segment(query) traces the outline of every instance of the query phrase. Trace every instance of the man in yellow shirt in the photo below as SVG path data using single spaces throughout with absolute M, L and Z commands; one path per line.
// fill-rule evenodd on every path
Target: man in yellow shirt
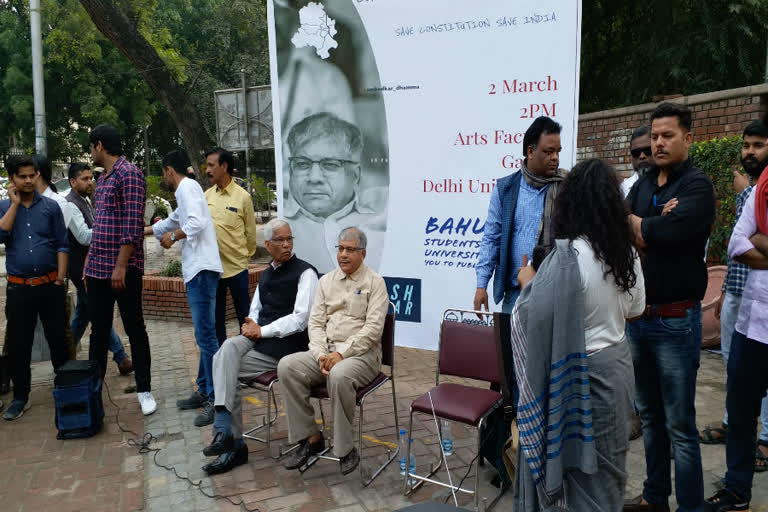
M 250 308 L 248 265 L 250 258 L 257 248 L 255 217 L 251 196 L 231 178 L 234 167 L 234 159 L 232 153 L 220 147 L 215 147 L 206 152 L 207 175 L 212 185 L 205 193 L 206 198 L 215 229 L 223 271 L 218 283 L 215 307 L 215 328 L 219 346 L 227 339 L 226 326 L 226 294 L 228 289 L 232 297 L 239 325 L 243 324 Z M 195 409 L 203 406 L 208 399 L 197 390 L 187 399 L 177 401 L 177 406 L 181 409 Z M 198 372 L 198 388 L 204 373 Z

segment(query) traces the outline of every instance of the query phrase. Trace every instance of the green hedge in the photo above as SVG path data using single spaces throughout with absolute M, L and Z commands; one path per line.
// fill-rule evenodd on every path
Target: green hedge
M 726 264 L 727 258 L 727 247 L 734 224 L 735 210 L 735 192 L 733 188 L 733 170 L 740 169 L 740 154 L 742 143 L 741 135 L 693 143 L 690 149 L 690 156 L 695 165 L 707 174 L 713 182 L 716 199 L 716 215 L 708 250 L 708 261 L 712 263 Z

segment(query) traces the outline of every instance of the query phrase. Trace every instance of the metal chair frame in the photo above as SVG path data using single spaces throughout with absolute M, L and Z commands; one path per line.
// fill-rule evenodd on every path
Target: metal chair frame
M 277 456 L 272 454 L 271 443 L 271 426 L 278 420 L 278 407 L 274 388 L 275 384 L 279 382 L 279 378 L 275 377 L 266 387 L 258 383 L 254 380 L 246 381 L 240 381 L 241 388 L 247 388 L 266 393 L 266 399 L 267 409 L 266 413 L 262 418 L 262 423 L 242 433 L 244 438 L 260 442 L 266 445 L 267 452 L 272 459 L 277 460 L 286 454 L 297 448 L 297 444 L 284 451 L 282 446 L 278 446 L 278 452 Z M 266 437 L 263 438 L 253 434 L 258 432 L 266 427 Z M 272 404 L 274 407 L 274 416 L 271 415 Z
M 387 342 L 391 344 L 391 349 L 390 373 L 384 380 L 372 388 L 361 397 L 357 405 L 358 411 L 358 438 L 360 462 L 359 467 L 359 472 L 362 484 L 366 487 L 385 470 L 388 465 L 397 458 L 400 449 L 398 445 L 393 452 L 388 449 L 388 459 L 371 473 L 370 477 L 366 477 L 366 471 L 363 464 L 364 456 L 363 429 L 364 407 L 366 398 L 386 383 L 391 381 L 394 418 L 395 418 L 395 432 L 399 435 L 399 424 L 397 408 L 394 373 L 394 355 L 395 323 L 396 319 L 395 306 L 390 301 L 390 307 L 393 312 L 386 315 L 391 318 L 391 333 Z M 341 458 L 326 455 L 332 448 L 332 442 L 329 438 L 328 445 L 323 451 L 309 459 L 306 465 L 298 469 L 302 474 L 319 460 L 327 460 L 339 462 Z M 322 403 L 328 398 L 318 398 L 321 418 L 321 430 L 325 432 L 326 426 Z M 383 360 L 381 365 L 386 365 Z M 286 452 L 291 451 L 293 447 Z
M 431 478 L 443 467 L 442 446 L 440 446 L 441 452 L 436 466 L 434 462 L 430 462 L 430 470 L 428 474 L 424 475 L 413 473 L 408 469 L 405 476 L 403 485 L 404 495 L 409 496 L 426 482 L 438 485 L 455 491 L 474 495 L 474 507 L 475 511 L 480 511 L 479 486 L 479 460 L 475 463 L 475 489 L 468 489 Z M 443 311 L 438 342 L 438 362 L 436 371 L 435 386 L 439 386 L 440 372 L 440 357 L 442 350 L 442 334 L 445 322 L 450 320 L 445 319 L 448 313 L 463 315 L 469 314 L 482 316 L 488 318 L 486 321 L 489 328 L 493 328 L 489 321 L 493 319 L 493 312 L 450 308 Z M 496 409 L 502 405 L 502 397 L 480 418 L 476 427 L 470 424 L 466 425 L 477 429 L 478 435 L 477 453 L 479 458 L 482 447 L 481 433 L 487 419 Z M 491 510 L 510 486 L 503 486 L 499 492 L 488 505 L 483 499 L 483 510 Z M 409 413 L 408 439 L 411 439 L 414 412 L 412 404 Z M 409 467 L 411 448 L 412 443 L 408 442 L 406 452 L 406 467 Z M 442 441 L 442 422 L 438 422 L 439 437 Z M 441 418 L 436 412 L 436 418 Z

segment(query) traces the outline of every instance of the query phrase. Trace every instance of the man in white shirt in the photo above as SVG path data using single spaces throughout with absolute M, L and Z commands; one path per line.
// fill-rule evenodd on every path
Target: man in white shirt
M 621 182 L 620 186 L 624 197 L 627 197 L 634 183 L 654 165 L 654 160 L 651 149 L 650 129 L 646 124 L 637 128 L 633 133 L 630 140 L 630 145 L 631 161 L 633 169 L 633 174 Z
M 204 466 L 203 470 L 210 474 L 222 473 L 247 462 L 248 451 L 242 438 L 242 406 L 238 383 L 239 379 L 250 379 L 268 371 L 275 370 L 281 357 L 293 353 L 307 350 L 309 341 L 307 328 L 318 279 L 316 269 L 293 254 L 293 238 L 290 225 L 283 220 L 273 219 L 264 227 L 265 245 L 273 260 L 262 275 L 254 295 L 249 315 L 242 327 L 242 334 L 226 340 L 214 357 L 215 418 L 213 443 L 202 451 L 207 456 L 219 456 L 214 461 Z
M 166 250 L 179 240 L 182 245 L 182 274 L 186 286 L 188 302 L 193 322 L 196 341 L 200 350 L 200 358 L 197 382 L 198 392 L 208 398 L 201 414 L 196 417 L 194 423 L 197 427 L 213 423 L 213 357 L 219 347 L 215 329 L 215 313 L 216 291 L 222 268 L 214 226 L 205 195 L 200 185 L 196 181 L 186 177 L 186 170 L 189 165 L 185 152 L 176 150 L 164 155 L 162 162 L 162 180 L 175 194 L 177 207 L 169 217 L 145 229 L 145 235 L 153 234 Z

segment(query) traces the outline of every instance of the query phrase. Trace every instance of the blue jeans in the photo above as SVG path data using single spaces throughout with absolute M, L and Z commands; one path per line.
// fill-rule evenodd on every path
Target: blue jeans
M 83 286 L 77 289 L 77 303 L 73 319 L 71 323 L 71 328 L 75 345 L 79 343 L 88 325 L 89 319 L 87 297 Z M 110 334 L 109 343 L 109 349 L 113 354 L 113 359 L 115 363 L 119 365 L 123 360 L 127 358 L 127 355 L 120 339 L 116 332 L 112 329 Z
M 505 291 L 504 298 L 502 304 L 502 312 L 508 314 L 512 313 L 515 304 L 521 293 L 521 288 L 515 288 L 510 290 Z
M 688 308 L 683 318 L 662 318 L 652 314 L 627 324 L 627 331 L 632 351 L 636 388 L 636 403 L 642 423 L 647 473 L 643 494 L 644 499 L 650 504 L 666 504 L 671 493 L 670 444 L 674 444 L 675 482 L 678 511 L 685 512 L 702 510 L 704 497 L 702 466 L 694 403 L 696 391 L 696 379 L 699 366 L 702 335 L 702 320 L 701 305 Z
M 756 419 L 760 413 L 761 403 L 768 389 L 768 372 L 764 371 L 768 363 L 768 345 L 748 338 L 734 330 L 728 365 L 727 392 L 726 405 L 729 415 L 726 450 L 727 471 L 725 477 L 725 485 L 727 489 L 738 494 L 747 500 L 751 500 L 751 494 L 756 448 Z
M 226 324 L 226 294 L 228 289 L 230 292 L 238 321 L 239 326 L 243 324 L 249 312 L 250 308 L 249 277 L 248 270 L 246 269 L 241 272 L 228 278 L 222 278 L 218 280 L 218 285 L 216 290 L 215 323 L 216 334 L 219 346 L 227 339 Z
M 733 337 L 736 323 L 741 302 L 741 296 L 726 292 L 722 305 L 720 318 L 721 332 L 721 352 L 727 368 L 729 358 L 731 342 Z M 761 440 L 768 442 L 768 395 L 762 399 L 761 416 L 761 421 L 762 427 L 760 435 Z M 728 413 L 726 408 L 723 424 L 728 425 Z
M 214 396 L 213 375 L 213 357 L 219 347 L 215 327 L 215 313 L 216 293 L 219 277 L 219 273 L 203 269 L 186 284 L 187 296 L 194 327 L 195 338 L 200 351 L 200 357 L 197 381 L 198 389 L 212 400 Z

